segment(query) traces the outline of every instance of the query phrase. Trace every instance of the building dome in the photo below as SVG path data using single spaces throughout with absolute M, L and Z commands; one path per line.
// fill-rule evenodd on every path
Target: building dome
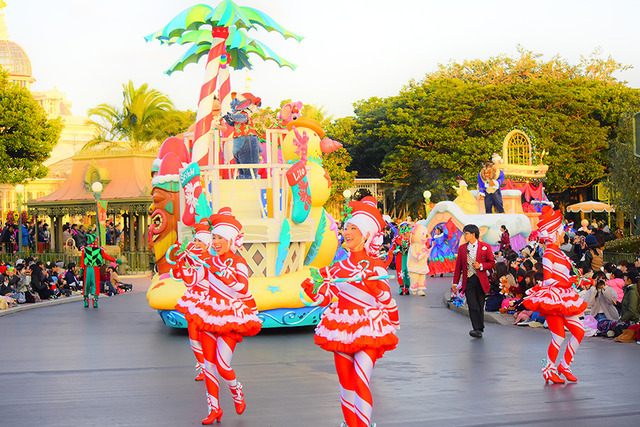
M 24 50 L 18 44 L 8 40 L 0 40 L 0 66 L 7 70 L 11 76 L 32 77 L 32 71 L 30 59 Z

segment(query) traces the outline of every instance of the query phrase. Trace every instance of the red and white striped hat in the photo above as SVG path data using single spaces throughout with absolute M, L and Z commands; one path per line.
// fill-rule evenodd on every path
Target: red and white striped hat
M 385 228 L 386 224 L 380 212 L 377 208 L 377 200 L 371 196 L 366 196 L 360 201 L 351 201 L 348 206 L 352 208 L 351 217 L 346 220 L 344 225 L 351 224 L 357 227 L 362 233 L 364 238 L 369 232 L 369 236 L 365 244 L 365 249 L 369 255 L 376 255 L 379 248 L 382 242 L 382 232 Z
M 560 211 L 554 211 L 550 206 L 546 205 L 542 207 L 542 209 L 538 224 L 539 235 L 538 239 L 545 243 L 553 243 L 555 240 L 555 233 L 562 229 L 562 221 L 563 217 Z
M 218 235 L 231 242 L 231 247 L 233 251 L 242 246 L 243 240 L 242 226 L 232 214 L 231 208 L 227 207 L 222 207 L 218 213 L 211 216 L 212 225 L 211 232 L 212 235 Z
M 194 238 L 198 239 L 204 243 L 208 246 L 210 246 L 212 242 L 211 225 L 212 223 L 210 218 L 207 217 L 203 218 L 197 223 L 193 226 L 195 234 L 194 233 Z

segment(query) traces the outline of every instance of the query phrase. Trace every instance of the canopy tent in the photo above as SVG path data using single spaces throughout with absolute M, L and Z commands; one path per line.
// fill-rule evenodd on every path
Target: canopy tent
M 574 204 L 567 207 L 567 211 L 576 213 L 581 212 L 610 212 L 608 213 L 615 212 L 615 209 L 611 206 L 605 203 L 596 201 L 587 201 Z

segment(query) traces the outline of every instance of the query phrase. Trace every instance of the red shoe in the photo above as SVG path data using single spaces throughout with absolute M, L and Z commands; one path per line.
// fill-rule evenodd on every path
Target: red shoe
M 203 381 L 205 378 L 205 374 L 204 370 L 201 370 L 197 375 L 195 378 L 195 381 Z
M 221 417 L 223 414 L 223 412 L 221 408 L 219 409 L 212 409 L 209 414 L 207 418 L 203 419 L 201 423 L 204 425 L 214 424 L 212 423 L 215 421 L 218 423 L 222 422 L 221 421 Z
M 239 415 L 243 413 L 246 408 L 246 404 L 242 390 L 242 384 L 238 381 L 236 386 L 230 388 L 235 406 L 236 411 Z
M 556 366 L 552 363 L 548 363 L 544 365 L 546 361 L 543 360 L 543 364 L 544 366 L 542 371 L 546 384 L 550 381 L 555 384 L 563 384 L 566 382 L 556 374 Z
M 559 374 L 561 374 L 569 381 L 573 382 L 577 382 L 578 380 L 572 373 L 568 367 L 564 367 L 563 365 L 559 365 L 557 369 Z

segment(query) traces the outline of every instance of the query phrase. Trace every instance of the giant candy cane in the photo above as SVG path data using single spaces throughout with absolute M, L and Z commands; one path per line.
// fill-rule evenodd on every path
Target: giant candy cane
M 215 27 L 212 31 L 213 40 L 212 47 L 209 52 L 207 62 L 205 69 L 205 78 L 201 89 L 197 112 L 193 143 L 191 150 L 191 160 L 203 166 L 207 164 L 208 151 L 211 140 L 211 126 L 213 119 L 213 104 L 218 76 L 222 64 L 226 69 L 227 59 L 226 47 L 225 43 L 229 33 L 228 28 L 222 27 Z M 226 82 L 228 87 L 228 72 Z

